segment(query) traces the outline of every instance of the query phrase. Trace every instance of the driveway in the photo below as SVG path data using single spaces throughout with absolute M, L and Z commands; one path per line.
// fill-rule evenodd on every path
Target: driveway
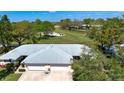
M 70 71 L 60 70 L 62 71 L 58 70 L 60 71 L 54 70 L 52 70 L 49 74 L 45 74 L 44 71 L 28 71 L 24 72 L 20 78 L 19 77 L 19 81 L 72 81 L 72 73 Z

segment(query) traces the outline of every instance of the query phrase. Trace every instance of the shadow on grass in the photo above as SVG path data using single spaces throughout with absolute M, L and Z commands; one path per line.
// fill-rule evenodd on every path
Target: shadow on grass
M 46 40 L 47 40 L 51 38 L 55 37 L 57 36 L 53 36 L 45 35 L 40 38 Z

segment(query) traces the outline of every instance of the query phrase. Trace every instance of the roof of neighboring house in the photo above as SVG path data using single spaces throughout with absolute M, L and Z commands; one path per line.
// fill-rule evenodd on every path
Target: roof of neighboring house
M 84 45 L 78 44 L 26 44 L 28 45 L 23 45 L 12 50 L 5 54 L 1 56 L 0 55 L 0 60 L 7 60 L 11 59 L 12 60 L 16 60 L 21 56 L 27 56 L 24 61 L 27 63 L 30 61 L 30 63 L 37 62 L 37 63 L 41 62 L 41 60 L 44 60 L 45 63 L 46 61 L 48 64 L 48 60 L 50 63 L 50 59 L 53 64 L 55 60 L 55 63 L 58 63 L 60 58 L 61 60 L 61 62 L 59 62 L 64 64 L 65 63 L 63 62 L 68 63 L 70 57 L 71 58 L 73 56 L 79 56 L 83 53 L 87 54 L 89 52 L 90 48 Z M 44 61 L 42 61 L 42 64 L 43 62 Z

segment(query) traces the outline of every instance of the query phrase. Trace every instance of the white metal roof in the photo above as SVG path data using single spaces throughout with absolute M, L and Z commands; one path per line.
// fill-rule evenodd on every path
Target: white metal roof
M 40 50 L 43 49 L 49 45 L 45 44 L 41 45 L 37 44 L 33 44 L 35 45 L 23 45 L 12 50 L 5 54 L 0 57 L 0 59 L 10 59 L 15 60 L 21 56 L 23 55 L 27 55 L 27 56 L 33 53 L 35 53 Z
M 73 56 L 80 56 L 82 52 L 83 48 L 82 50 L 83 46 L 82 45 L 76 44 L 66 44 L 68 45 L 64 44 L 57 44 L 59 45 L 54 45 L 58 47 L 69 54 Z
M 25 60 L 28 63 L 30 59 L 30 62 L 37 62 L 35 61 L 40 62 L 41 60 L 41 59 L 45 61 L 43 62 L 48 62 L 49 59 L 49 61 L 50 62 L 50 60 L 52 60 L 52 58 L 53 58 L 55 62 L 55 59 L 54 58 L 56 58 L 56 63 L 57 62 L 61 61 L 58 59 L 61 59 L 62 63 L 67 62 L 69 61 L 67 60 L 70 56 L 70 58 L 73 56 L 79 56 L 83 53 L 87 54 L 90 49 L 90 48 L 84 45 L 78 44 L 26 44 L 28 45 L 23 45 L 19 47 L 12 50 L 5 54 L 0 57 L 1 60 L 5 60 L 10 59 L 15 60 L 19 58 L 21 56 L 27 56 Z M 52 63 L 54 61 L 51 61 Z
M 33 63 L 35 62 L 36 63 L 42 64 L 40 63 L 44 64 L 48 63 L 46 64 L 70 64 L 70 61 L 73 57 L 67 53 L 57 47 L 53 45 L 51 45 L 46 48 L 42 50 L 41 50 L 38 52 L 28 56 L 27 58 L 22 61 L 25 63 L 30 63 L 28 64 Z

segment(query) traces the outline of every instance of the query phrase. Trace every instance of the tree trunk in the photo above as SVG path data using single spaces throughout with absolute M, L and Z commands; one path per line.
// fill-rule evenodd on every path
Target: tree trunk
M 21 44 L 21 42 L 19 40 L 18 43 L 19 47 Z

